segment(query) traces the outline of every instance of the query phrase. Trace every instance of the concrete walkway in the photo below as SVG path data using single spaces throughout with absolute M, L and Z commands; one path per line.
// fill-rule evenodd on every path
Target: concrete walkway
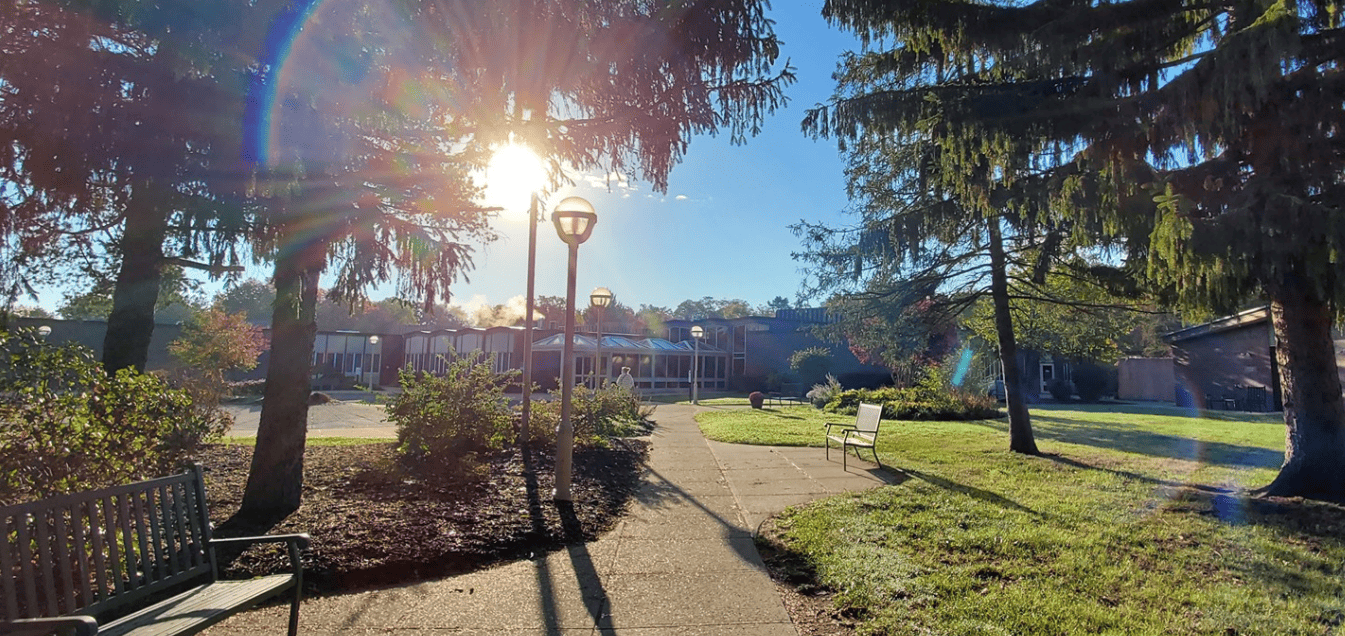
M 393 588 L 306 600 L 301 615 L 301 631 L 307 634 L 413 633 L 538 635 L 543 634 L 580 634 L 797 636 L 794 627 L 751 539 L 762 520 L 792 504 L 894 481 L 895 477 L 851 457 L 849 473 L 842 470 L 838 455 L 825 461 L 822 449 L 732 445 L 707 441 L 691 417 L 700 407 L 661 404 L 654 414 L 656 425 L 643 483 L 629 512 L 616 529 L 592 543 L 572 546 L 556 553 L 471 574 Z M 239 636 L 284 630 L 287 608 L 273 607 L 246 613 L 208 631 L 209 636 Z

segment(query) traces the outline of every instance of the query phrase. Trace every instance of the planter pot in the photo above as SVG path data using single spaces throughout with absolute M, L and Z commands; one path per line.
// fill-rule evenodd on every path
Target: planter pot
M 752 392 L 748 397 L 751 407 L 755 409 L 762 409 L 763 407 L 765 397 L 763 393 L 758 391 L 756 392 Z

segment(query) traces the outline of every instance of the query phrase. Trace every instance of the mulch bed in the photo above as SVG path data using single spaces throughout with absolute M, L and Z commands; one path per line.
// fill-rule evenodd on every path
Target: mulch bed
M 558 506 L 552 502 L 553 458 L 534 450 L 531 462 L 536 469 L 529 474 L 517 450 L 487 459 L 480 477 L 472 480 L 444 480 L 412 475 L 397 464 L 392 444 L 308 447 L 305 452 L 305 477 L 303 503 L 299 510 L 268 531 L 272 533 L 308 532 L 313 545 L 305 557 L 305 584 L 312 593 L 347 591 L 469 572 L 503 561 L 529 558 L 568 544 L 589 541 L 615 526 L 637 486 L 648 444 L 641 440 L 619 439 L 608 449 L 577 449 L 574 457 L 573 506 Z M 251 457 L 251 448 L 235 445 L 214 445 L 200 458 L 205 467 L 210 511 L 220 536 L 236 536 L 257 530 L 225 523 L 240 505 Z M 224 570 L 225 577 L 241 577 L 287 571 L 288 559 L 277 547 L 257 547 L 234 557 Z

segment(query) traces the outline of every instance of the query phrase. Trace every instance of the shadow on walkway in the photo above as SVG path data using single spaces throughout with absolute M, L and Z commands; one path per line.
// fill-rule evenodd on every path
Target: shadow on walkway
M 560 515 L 567 542 L 566 550 L 581 586 L 588 580 L 596 593 L 591 600 L 586 592 L 582 602 L 591 616 L 594 627 L 599 624 L 604 610 L 611 604 L 586 545 L 581 525 L 574 511 L 572 502 L 553 502 Z M 534 572 L 539 592 L 542 616 L 547 634 L 558 636 L 562 633 L 561 620 L 557 609 L 556 596 L 547 557 L 544 552 L 534 560 Z M 546 533 L 542 499 L 530 453 L 524 448 L 523 459 L 525 470 L 525 486 L 533 532 L 540 537 Z

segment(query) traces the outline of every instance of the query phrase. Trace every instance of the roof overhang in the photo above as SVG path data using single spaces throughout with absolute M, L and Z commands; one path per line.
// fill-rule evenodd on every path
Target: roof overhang
M 1171 332 L 1162 336 L 1163 341 L 1170 344 L 1230 330 L 1251 326 L 1269 320 L 1269 305 L 1250 309 L 1194 326 Z

